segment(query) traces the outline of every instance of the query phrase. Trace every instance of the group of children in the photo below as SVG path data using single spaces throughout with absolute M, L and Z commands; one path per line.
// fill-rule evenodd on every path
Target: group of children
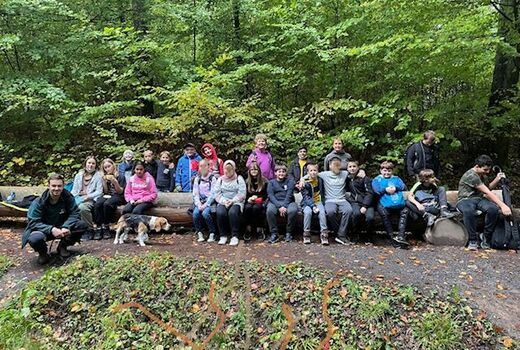
M 192 143 L 184 145 L 184 152 L 175 165 L 169 152 L 161 152 L 159 159 L 155 161 L 153 151 L 143 152 L 143 160 L 134 160 L 134 154 L 128 150 L 124 152 L 123 161 L 117 167 L 111 159 L 102 161 L 100 173 L 96 171 L 96 163 L 93 157 L 88 157 L 83 168 L 76 176 L 71 193 L 76 197 L 82 218 L 92 229 L 85 239 L 110 238 L 108 224 L 113 220 L 116 207 L 126 203 L 122 213 L 143 214 L 152 206 L 158 192 L 191 192 L 193 197 L 192 217 L 198 242 L 216 242 L 223 244 L 237 245 L 241 231 L 245 240 L 250 240 L 255 233 L 262 240 L 267 238 L 263 227 L 267 226 L 269 233 L 268 242 L 275 243 L 280 239 L 278 232 L 279 220 L 285 221 L 285 241 L 292 241 L 298 212 L 303 211 L 303 243 L 311 244 L 311 229 L 313 218 L 318 218 L 321 244 L 328 245 L 332 236 L 338 244 L 350 245 L 353 237 L 359 237 L 363 228 L 369 235 L 374 229 L 374 217 L 376 210 L 381 217 L 386 234 L 398 248 L 406 248 L 408 244 L 405 233 L 408 221 L 422 219 L 431 227 L 439 216 L 449 218 L 455 215 L 449 211 L 445 189 L 440 186 L 433 170 L 425 168 L 418 171 L 417 180 L 405 198 L 406 185 L 402 179 L 393 174 L 394 164 L 388 160 L 380 163 L 380 174 L 373 179 L 369 178 L 350 154 L 344 151 L 342 141 L 335 138 L 332 152 L 325 157 L 324 170 L 320 172 L 319 165 L 308 158 L 306 148 L 302 147 L 288 169 L 285 165 L 277 164 L 269 150 L 266 135 L 260 134 L 255 137 L 255 148 L 247 159 L 247 179 L 239 175 L 234 160 L 221 160 L 212 144 L 202 145 L 200 157 Z M 469 225 L 473 225 L 465 211 L 466 203 L 480 202 L 468 201 L 461 204 L 459 209 Z M 476 246 L 475 229 L 470 228 L 470 248 Z M 398 229 L 395 235 L 391 218 L 395 214 L 398 218 Z M 296 204 L 295 193 L 302 193 L 301 205 Z M 464 176 L 460 186 L 464 189 Z

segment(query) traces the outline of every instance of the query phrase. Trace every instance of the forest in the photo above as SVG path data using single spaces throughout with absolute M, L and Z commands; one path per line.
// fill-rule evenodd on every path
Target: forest
M 450 181 L 460 176 L 478 154 L 489 153 L 506 170 L 514 170 L 520 164 L 518 135 L 520 127 L 519 98 L 520 1 L 514 0 L 193 0 L 1 0 L 0 5 L 0 177 L 2 184 L 39 184 L 53 171 L 60 170 L 70 177 L 88 154 L 120 160 L 124 150 L 168 150 L 180 157 L 184 142 L 215 144 L 222 158 L 232 158 L 242 165 L 253 146 L 254 135 L 261 131 L 269 136 L 271 151 L 281 163 L 295 157 L 298 146 L 308 146 L 309 154 L 320 160 L 330 150 L 333 137 L 342 137 L 349 152 L 369 170 L 385 158 L 401 163 L 407 143 L 418 140 L 426 129 L 436 130 L 441 147 L 442 177 Z

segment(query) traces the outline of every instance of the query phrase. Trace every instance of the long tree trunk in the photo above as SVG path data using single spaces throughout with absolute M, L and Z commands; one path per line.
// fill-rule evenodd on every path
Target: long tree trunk
M 499 48 L 496 53 L 490 99 L 489 100 L 489 111 L 491 116 L 495 118 L 505 114 L 509 111 L 504 102 L 507 102 L 517 94 L 517 85 L 519 81 L 519 77 L 520 59 L 504 52 Z M 499 3 L 493 3 L 500 15 L 499 26 L 500 36 L 504 37 L 507 43 L 516 48 L 517 55 L 520 51 L 520 45 L 517 38 L 520 33 L 519 14 L 519 0 L 503 0 Z M 499 164 L 508 164 L 509 149 L 511 139 L 501 136 L 496 138 L 492 149 L 497 155 L 497 160 Z

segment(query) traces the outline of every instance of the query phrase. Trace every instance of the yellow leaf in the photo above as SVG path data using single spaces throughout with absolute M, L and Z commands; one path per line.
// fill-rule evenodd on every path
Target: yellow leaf
M 509 337 L 505 337 L 502 342 L 503 342 L 503 344 L 506 348 L 510 348 L 514 345 L 513 340 Z
M 193 304 L 192 307 L 192 312 L 195 313 L 199 311 L 200 310 L 200 306 L 197 304 Z
M 343 299 L 345 299 L 346 295 L 347 297 L 348 291 L 347 289 L 343 287 L 343 289 L 342 287 L 339 293 Z
M 75 303 L 73 304 L 72 304 L 71 308 L 71 312 L 77 313 L 78 312 L 82 310 L 82 305 L 79 303 Z

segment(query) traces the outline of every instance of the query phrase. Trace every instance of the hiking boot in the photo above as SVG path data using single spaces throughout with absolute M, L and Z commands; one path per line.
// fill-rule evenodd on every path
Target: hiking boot
M 71 254 L 68 250 L 67 247 L 63 241 L 64 240 L 60 240 L 57 249 L 58 254 L 63 258 L 66 258 L 71 256 Z
M 197 231 L 197 242 L 203 242 L 205 241 L 203 233 L 199 231 L 198 233 Z
M 268 241 L 269 243 L 273 244 L 277 242 L 278 242 L 279 239 L 278 234 L 274 233 L 272 233 Z
M 446 208 L 441 208 L 440 214 L 442 218 L 445 218 L 450 219 L 456 217 L 458 213 L 456 212 L 451 212 Z
M 479 246 L 477 241 L 469 241 L 468 246 L 467 245 L 468 250 L 473 251 L 477 251 Z
M 287 242 L 291 242 L 293 239 L 292 234 L 290 233 L 286 233 L 285 237 L 285 241 Z
M 231 246 L 237 246 L 239 244 L 239 240 L 238 237 L 232 237 L 229 244 Z
M 423 216 L 427 223 L 428 228 L 429 227 L 433 226 L 436 220 L 436 216 L 433 214 L 426 212 L 425 212 Z
M 303 243 L 306 244 L 310 244 L 311 242 L 311 235 L 310 231 L 304 231 L 303 234 Z
M 329 240 L 328 231 L 323 231 L 320 234 L 320 238 L 322 246 L 323 245 L 329 245 Z
M 82 238 L 81 236 L 81 241 L 87 241 L 92 240 L 93 236 L 93 231 L 90 229 L 89 229 L 83 233 Z
M 39 253 L 37 260 L 37 263 L 40 265 L 44 265 L 50 262 L 50 255 L 46 252 L 44 253 Z
M 265 234 L 264 228 L 262 227 L 257 227 L 256 231 L 258 236 L 258 239 L 262 241 L 266 239 Z
M 481 233 L 480 236 L 481 244 L 480 242 L 480 247 L 483 249 L 487 250 L 491 249 L 491 247 L 489 241 L 485 235 L 483 234 L 485 233 Z
M 218 242 L 219 245 L 225 245 L 227 242 L 227 236 L 221 236 Z
M 335 239 L 335 243 L 336 242 L 343 245 L 352 245 L 353 243 L 346 237 L 336 237 Z
M 215 242 L 215 235 L 214 233 L 210 233 L 208 238 L 207 241 L 209 243 Z

